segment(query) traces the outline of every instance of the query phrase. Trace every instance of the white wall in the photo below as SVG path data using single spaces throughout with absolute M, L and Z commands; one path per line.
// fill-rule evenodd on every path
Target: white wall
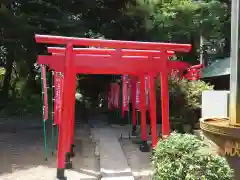
M 220 91 L 210 90 L 212 91 L 207 90 L 202 92 L 202 117 L 228 117 L 229 115 L 229 107 L 228 109 L 229 101 L 229 91 Z

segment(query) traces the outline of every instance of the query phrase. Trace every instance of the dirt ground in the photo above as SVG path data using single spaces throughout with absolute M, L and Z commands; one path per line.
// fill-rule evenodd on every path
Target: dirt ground
M 52 156 L 49 147 L 48 152 L 48 161 L 44 161 L 43 129 L 39 128 L 33 130 L 17 131 L 0 131 L 0 180 L 56 180 L 56 153 Z M 67 170 L 65 173 L 69 180 L 81 179 L 82 180 L 97 180 L 101 178 L 100 173 L 100 167 L 99 156 L 95 156 L 95 150 L 96 144 L 91 138 L 90 128 L 88 125 L 79 123 L 75 126 L 77 130 L 75 134 L 76 156 L 73 160 L 73 170 Z M 138 150 L 138 145 L 132 143 L 129 139 L 120 141 L 121 145 L 127 158 L 128 163 L 132 170 L 134 176 L 136 180 L 151 180 L 151 174 L 152 174 L 150 158 L 150 153 L 143 153 Z M 48 139 L 48 143 L 50 143 L 50 139 Z
M 39 129 L 37 130 L 33 130 L 21 131 L 14 133 L 0 133 L 0 161 L 1 159 L 0 168 L 0 180 L 51 180 L 56 179 L 56 155 L 53 156 L 49 155 L 48 161 L 44 161 L 43 130 Z M 99 179 L 99 159 L 94 155 L 95 145 L 87 135 L 89 132 L 88 126 L 80 125 L 77 132 L 79 138 L 77 138 L 75 142 L 76 146 L 76 156 L 73 160 L 74 169 L 66 172 L 66 176 L 70 179 L 74 179 L 89 180 Z

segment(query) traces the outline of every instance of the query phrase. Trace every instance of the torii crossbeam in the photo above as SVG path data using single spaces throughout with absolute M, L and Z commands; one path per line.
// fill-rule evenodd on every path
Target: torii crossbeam
M 38 58 L 38 63 L 47 65 L 53 70 L 64 73 L 62 112 L 62 119 L 59 125 L 59 136 L 57 162 L 57 178 L 61 180 L 66 179 L 64 175 L 65 163 L 69 151 L 71 135 L 73 130 L 73 117 L 74 99 L 75 90 L 74 83 L 76 80 L 76 74 L 127 74 L 137 76 L 148 74 L 150 77 L 150 104 L 152 143 L 154 147 L 158 139 L 156 128 L 156 103 L 154 77 L 160 72 L 161 78 L 161 89 L 162 111 L 162 133 L 164 137 L 170 135 L 169 114 L 168 79 L 168 74 L 171 69 L 186 68 L 187 64 L 177 61 L 169 61 L 168 57 L 175 52 L 190 52 L 191 46 L 187 44 L 161 43 L 149 42 L 141 42 L 94 39 L 54 36 L 40 35 L 35 35 L 36 42 L 39 43 L 51 44 L 66 45 L 66 48 L 48 48 L 48 51 L 53 55 L 45 56 L 40 55 Z M 73 48 L 73 46 L 91 46 L 98 47 L 93 49 L 87 48 Z M 100 48 L 113 48 L 111 49 L 97 49 Z

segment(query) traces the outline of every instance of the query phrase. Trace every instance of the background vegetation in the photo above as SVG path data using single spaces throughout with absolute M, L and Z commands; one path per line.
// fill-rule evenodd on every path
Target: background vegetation
M 148 41 L 157 41 L 183 43 L 188 43 L 192 45 L 192 51 L 187 54 L 178 54 L 176 58 L 198 65 L 201 53 L 205 62 L 209 64 L 217 58 L 229 56 L 230 46 L 230 0 L 224 0 L 0 0 L 0 115 L 30 115 L 41 112 L 41 91 L 38 65 L 35 64 L 37 55 L 41 53 L 47 53 L 44 45 L 35 44 L 34 33 L 43 34 L 112 39 Z M 228 180 L 232 179 L 232 173 L 224 160 L 218 157 L 208 154 L 202 154 L 198 150 L 205 147 L 202 142 L 189 135 L 174 135 L 158 143 L 153 160 L 155 167 L 155 180 L 180 179 L 199 179 Z M 170 87 L 170 103 L 171 117 L 190 120 L 197 119 L 196 114 L 200 107 L 201 92 L 212 87 L 200 81 L 192 82 L 173 80 L 169 81 Z M 100 95 L 104 95 L 110 81 L 115 80 L 119 77 L 93 75 L 89 76 L 81 75 L 78 79 L 78 92 L 82 94 L 83 103 L 87 101 L 95 107 Z M 48 81 L 51 82 L 51 75 L 48 73 Z M 159 84 L 156 89 L 159 95 Z M 86 113 L 85 105 L 82 111 Z
M 205 90 L 213 90 L 213 86 L 203 81 L 189 81 L 185 79 L 179 80 L 173 78 L 169 80 L 169 84 L 170 112 L 170 116 L 172 124 L 183 124 L 187 124 L 191 125 L 192 130 L 193 129 L 196 123 L 199 122 L 199 118 L 201 117 L 201 104 L 202 92 Z M 157 89 L 157 94 L 160 95 L 160 88 Z M 160 96 L 158 99 L 159 105 L 160 103 L 160 98 L 161 100 Z
M 72 1 L 58 0 L 2 0 L 0 3 L 0 69 L 0 111 L 12 113 L 31 113 L 38 112 L 40 108 L 40 87 L 38 66 L 35 64 L 37 55 L 46 51 L 43 45 L 39 45 L 34 42 L 34 33 L 59 35 L 127 40 L 156 41 L 185 43 L 189 43 L 193 46 L 192 51 L 188 54 L 183 55 L 179 54 L 178 58 L 192 63 L 193 64 L 199 63 L 199 52 L 204 52 L 204 57 L 209 63 L 217 57 L 229 56 L 230 32 L 230 1 L 224 0 L 123 0 L 76 0 Z M 97 98 L 100 92 L 104 92 L 109 81 L 114 78 L 110 76 L 96 76 L 83 76 L 79 77 L 79 89 L 84 96 L 94 102 Z M 200 44 L 200 36 L 204 40 L 204 44 Z

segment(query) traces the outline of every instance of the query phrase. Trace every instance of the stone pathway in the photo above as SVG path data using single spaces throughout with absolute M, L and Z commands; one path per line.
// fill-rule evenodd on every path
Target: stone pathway
M 117 134 L 115 130 L 109 126 L 103 121 L 94 121 L 94 118 L 93 120 L 89 122 L 93 125 L 92 132 L 93 138 L 97 143 L 98 148 L 98 153 L 100 157 L 100 172 L 102 177 L 101 180 L 106 180 L 110 179 L 115 180 L 119 179 L 122 180 L 134 180 L 132 173 L 122 148 L 118 140 Z
M 114 130 L 109 128 L 110 129 L 104 129 L 103 128 L 104 132 L 101 132 L 99 145 L 100 161 L 100 171 L 102 176 L 102 180 L 109 179 L 116 179 L 116 178 L 124 180 L 134 180 L 131 171 L 124 153 L 118 140 L 118 138 L 116 138 Z
M 123 139 L 128 139 L 129 137 L 129 132 L 131 132 L 132 128 L 132 126 L 130 125 L 126 125 L 122 126 L 118 125 L 111 125 L 111 127 L 115 129 L 116 132 L 118 137 L 121 137 L 121 135 Z M 150 125 L 147 125 L 147 133 L 149 141 L 151 139 L 150 130 Z M 157 126 L 157 134 L 159 135 L 161 132 L 161 126 L 159 123 Z M 140 134 L 141 132 L 140 133 L 141 130 L 139 125 L 137 129 L 138 133 L 139 131 L 139 136 L 140 138 Z
M 131 126 L 127 125 L 126 126 L 112 125 L 112 127 L 116 133 L 118 138 L 122 135 L 123 138 L 120 141 L 121 146 L 127 159 L 128 163 L 130 167 L 135 180 L 151 180 L 152 174 L 153 173 L 152 168 L 151 159 L 150 161 L 151 153 L 149 152 L 141 152 L 139 149 L 139 145 L 134 143 L 139 141 L 138 138 L 134 138 L 130 140 L 128 139 L 129 135 L 129 132 L 131 132 Z M 160 131 L 161 127 L 162 126 L 158 125 L 158 134 Z M 148 125 L 148 134 L 149 132 L 150 127 Z M 149 139 L 151 139 L 150 135 L 149 134 Z
M 150 158 L 152 153 L 144 153 L 139 150 L 139 145 L 135 144 L 130 140 L 128 139 L 128 135 L 131 130 L 131 126 L 122 126 L 114 125 L 110 126 L 102 121 L 93 120 L 89 122 L 92 124 L 92 130 L 91 128 L 93 139 L 98 143 L 98 147 L 95 153 L 100 155 L 101 174 L 103 178 L 101 179 L 108 179 L 110 178 L 114 180 L 117 179 L 125 179 L 146 180 L 151 180 L 152 174 L 152 168 Z M 124 138 L 120 140 L 121 133 Z M 115 175 L 118 174 L 118 176 Z
M 152 170 L 152 165 L 150 160 L 151 154 L 150 152 L 141 152 L 139 149 L 139 145 L 135 144 L 134 145 L 131 141 L 124 139 L 120 141 L 120 142 L 125 154 L 135 180 L 151 180 L 153 171 Z

